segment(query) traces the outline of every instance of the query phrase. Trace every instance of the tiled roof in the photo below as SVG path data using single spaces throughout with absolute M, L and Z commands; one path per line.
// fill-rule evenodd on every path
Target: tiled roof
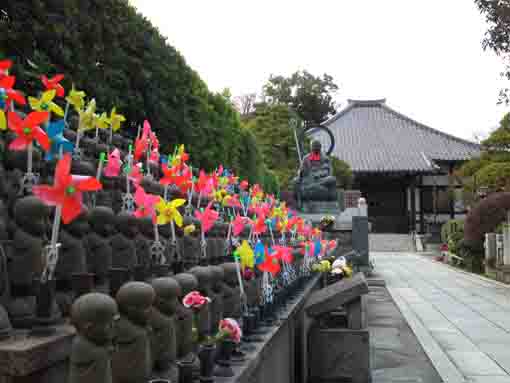
M 348 106 L 324 123 L 332 132 L 335 138 L 335 147 L 332 155 L 349 163 L 354 173 L 387 172 L 426 173 L 435 171 L 434 161 L 459 161 L 468 160 L 479 155 L 480 147 L 476 144 L 433 129 L 415 121 L 395 111 L 386 105 L 385 100 L 360 101 L 350 100 Z M 323 135 L 311 133 L 322 141 L 326 140 Z

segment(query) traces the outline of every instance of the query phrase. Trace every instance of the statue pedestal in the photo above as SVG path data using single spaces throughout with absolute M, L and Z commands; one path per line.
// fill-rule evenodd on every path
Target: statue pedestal
M 56 325 L 56 330 L 51 336 L 41 337 L 28 336 L 28 331 L 24 330 L 15 330 L 12 337 L 0 342 L 0 382 L 5 383 L 40 383 L 63 382 L 67 381 L 68 360 L 70 353 L 72 340 L 75 333 L 74 327 L 67 325 Z

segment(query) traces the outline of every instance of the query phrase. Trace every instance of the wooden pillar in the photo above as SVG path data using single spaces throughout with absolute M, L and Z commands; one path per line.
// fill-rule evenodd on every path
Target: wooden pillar
M 452 183 L 454 182 L 453 177 L 453 165 L 449 165 L 449 187 L 450 187 L 453 194 L 451 197 L 452 197 L 449 201 L 450 218 L 453 219 L 455 218 L 455 195 L 454 190 L 455 192 L 455 185 Z
M 423 233 L 425 232 L 425 226 L 423 202 L 424 198 L 423 197 L 423 190 L 420 186 L 419 191 L 419 196 L 420 216 L 420 232 Z M 423 183 L 423 179 L 421 175 L 420 180 L 420 184 L 422 185 Z
M 415 179 L 412 179 L 409 187 L 410 187 L 410 216 L 410 231 L 415 231 L 416 225 L 416 204 Z

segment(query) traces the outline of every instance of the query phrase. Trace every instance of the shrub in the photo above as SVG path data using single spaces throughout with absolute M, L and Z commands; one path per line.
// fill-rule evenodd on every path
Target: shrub
M 460 242 L 464 236 L 464 221 L 459 219 L 450 220 L 443 225 L 441 229 L 441 238 L 443 243 L 448 243 L 449 251 L 457 255 L 458 250 L 458 246 Z

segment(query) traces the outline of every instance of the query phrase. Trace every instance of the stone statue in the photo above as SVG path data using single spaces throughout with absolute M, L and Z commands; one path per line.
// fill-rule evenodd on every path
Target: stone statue
M 137 264 L 136 247 L 134 239 L 138 233 L 138 220 L 132 215 L 126 212 L 121 212 L 116 216 L 115 223 L 117 233 L 109 240 L 112 248 L 112 267 L 117 268 L 125 268 L 132 271 Z
M 137 234 L 135 238 L 135 242 L 137 261 L 137 265 L 143 265 L 145 270 L 146 274 L 150 273 L 152 267 L 152 263 L 150 247 L 154 239 L 153 223 L 151 218 L 141 218 L 137 220 L 139 229 Z
M 209 298 L 212 301 L 208 304 L 203 306 L 198 313 L 198 333 L 199 341 L 203 340 L 206 336 L 211 334 L 211 321 L 214 314 L 212 311 L 214 307 L 214 296 L 211 289 L 213 280 L 213 271 L 207 266 L 196 266 L 188 271 L 197 278 L 198 284 L 197 290 L 204 296 Z
M 224 317 L 240 318 L 242 314 L 242 302 L 240 294 L 240 289 L 238 280 L 236 264 L 233 261 L 228 263 L 224 263 L 220 265 L 224 271 L 224 280 L 225 284 L 223 288 L 224 295 L 223 296 Z
M 146 383 L 151 374 L 152 368 L 152 362 L 148 322 L 150 310 L 155 298 L 155 293 L 152 286 L 143 282 L 128 282 L 121 287 L 117 293 L 116 298 L 120 314 L 120 318 L 114 325 L 116 348 L 112 358 L 113 383 Z
M 333 173 L 333 168 L 331 160 L 321 152 L 321 142 L 314 140 L 311 145 L 312 152 L 304 157 L 295 182 L 295 189 L 296 199 L 300 207 L 303 202 L 310 201 L 337 201 L 336 179 Z
M 73 341 L 70 358 L 69 383 L 112 383 L 111 353 L 112 349 L 111 343 L 113 336 L 113 324 L 118 314 L 116 302 L 112 298 L 107 295 L 98 293 L 90 293 L 82 296 L 74 302 L 71 311 L 71 318 L 72 324 L 77 328 L 77 334 Z
M 181 294 L 177 306 L 177 357 L 180 359 L 192 360 L 194 358 L 193 351 L 193 311 L 189 308 L 184 307 L 182 300 L 186 294 L 197 289 L 198 285 L 198 280 L 193 274 L 185 273 L 180 273 L 173 277 L 179 284 L 181 288 Z
M 211 287 L 210 294 L 212 295 L 211 310 L 211 329 L 213 333 L 217 330 L 220 320 L 223 319 L 224 307 L 223 297 L 224 293 L 224 281 L 225 273 L 224 269 L 220 266 L 214 265 L 216 266 L 209 266 L 210 272 L 212 277 L 211 280 Z
M 104 206 L 100 206 L 92 209 L 89 214 L 89 220 L 91 231 L 85 238 L 85 245 L 87 253 L 87 264 L 88 272 L 96 274 L 96 287 L 102 291 L 106 291 L 106 285 L 108 273 L 112 263 L 112 250 L 110 242 L 110 236 L 114 233 L 115 217 L 112 209 Z
M 44 267 L 42 257 L 44 246 L 47 240 L 47 230 L 50 226 L 49 221 L 49 209 L 41 200 L 35 197 L 29 196 L 17 200 L 14 209 L 16 228 L 13 239 L 8 266 L 11 288 L 12 299 L 7 307 L 12 322 L 15 327 L 24 327 L 32 324 L 35 307 L 35 299 L 32 287 L 34 279 L 39 278 Z
M 154 289 L 156 296 L 154 304 L 149 315 L 149 324 L 152 328 L 151 337 L 151 346 L 154 365 L 155 370 L 164 373 L 164 377 L 168 378 L 172 381 L 177 381 L 177 367 L 176 363 L 177 355 L 177 337 L 175 316 L 178 303 L 178 299 L 182 294 L 180 285 L 175 279 L 168 277 L 158 278 L 151 281 L 151 284 Z
M 56 289 L 56 299 L 61 311 L 65 316 L 69 315 L 73 297 L 72 290 L 72 275 L 87 272 L 87 259 L 85 247 L 83 241 L 84 236 L 88 233 L 89 229 L 88 220 L 88 211 L 84 208 L 80 215 L 67 225 L 62 225 L 62 229 L 59 236 L 59 241 L 61 244 L 58 261 L 55 269 Z

